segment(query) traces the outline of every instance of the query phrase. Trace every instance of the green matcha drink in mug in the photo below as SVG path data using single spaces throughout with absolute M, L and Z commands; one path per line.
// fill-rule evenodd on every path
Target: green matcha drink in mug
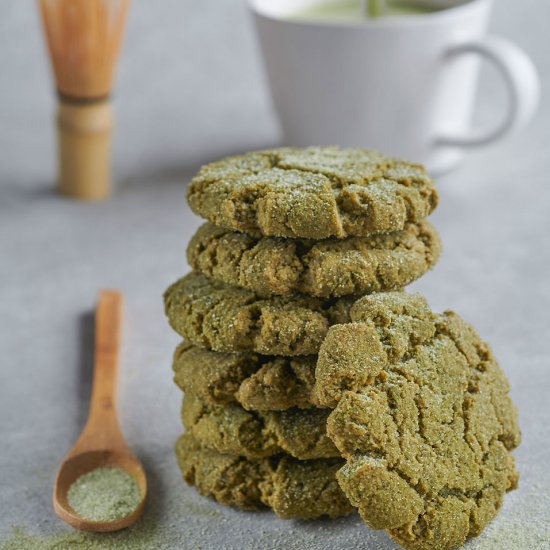
M 363 0 L 249 0 L 261 45 L 273 98 L 287 146 L 332 145 L 369 147 L 426 164 L 434 173 L 451 169 L 461 160 L 464 150 L 492 143 L 527 122 L 535 112 L 539 95 L 539 82 L 533 63 L 517 46 L 504 39 L 486 35 L 493 0 Z M 492 63 L 500 73 L 509 98 L 506 112 L 494 127 L 475 130 L 470 126 L 482 58 Z

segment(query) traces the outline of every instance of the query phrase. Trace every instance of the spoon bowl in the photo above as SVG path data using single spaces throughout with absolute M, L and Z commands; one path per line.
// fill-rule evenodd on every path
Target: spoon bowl
M 139 460 L 132 453 L 123 453 L 106 449 L 104 450 L 86 451 L 67 458 L 63 463 L 56 477 L 53 502 L 55 511 L 59 517 L 74 527 L 81 530 L 103 532 L 120 530 L 134 523 L 143 512 L 147 490 L 147 484 L 145 472 Z M 132 476 L 139 488 L 141 499 L 140 503 L 131 514 L 123 518 L 111 521 L 99 521 L 89 520 L 80 516 L 73 510 L 68 501 L 68 491 L 72 485 L 78 478 L 98 468 L 120 468 Z
M 144 508 L 147 491 L 147 483 L 144 468 L 138 459 L 129 448 L 120 429 L 116 408 L 116 388 L 119 358 L 120 339 L 122 312 L 122 295 L 115 291 L 101 291 L 96 314 L 95 356 L 94 377 L 89 417 L 85 427 L 77 442 L 62 462 L 56 478 L 53 496 L 53 507 L 58 516 L 71 525 L 82 530 L 103 532 L 120 530 L 133 524 L 140 516 Z M 81 516 L 68 503 L 68 493 L 71 486 L 78 478 L 94 470 L 105 468 L 119 468 L 131 475 L 138 485 L 141 499 L 139 504 L 128 516 L 110 521 L 101 521 L 91 520 Z

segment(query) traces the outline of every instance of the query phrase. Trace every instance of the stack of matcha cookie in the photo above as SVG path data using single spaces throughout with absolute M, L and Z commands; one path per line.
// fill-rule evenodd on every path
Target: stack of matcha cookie
M 455 314 L 434 315 L 423 299 L 400 290 L 429 270 L 440 256 L 440 243 L 436 231 L 425 219 L 438 203 L 432 180 L 421 166 L 389 158 L 375 151 L 320 147 L 303 149 L 283 148 L 231 157 L 203 167 L 189 186 L 188 199 L 193 211 L 208 220 L 188 243 L 188 259 L 193 271 L 166 289 L 165 307 L 170 324 L 184 339 L 174 354 L 175 381 L 185 393 L 182 416 L 186 431 L 177 444 L 177 457 L 186 480 L 224 504 L 247 508 L 268 505 L 282 518 L 344 515 L 357 508 L 369 526 L 386 530 L 409 549 L 450 548 L 478 532 L 496 513 L 504 492 L 515 485 L 516 475 L 509 452 L 520 440 L 506 382 L 487 346 Z
M 205 166 L 190 184 L 188 199 L 194 211 L 208 220 L 197 232 L 188 246 L 188 260 L 194 271 L 173 284 L 165 293 L 166 310 L 171 326 L 185 338 L 174 356 L 175 381 L 185 392 L 182 414 L 186 432 L 177 445 L 178 459 L 186 479 L 221 502 L 248 508 L 267 503 L 282 517 L 338 516 L 353 510 L 335 479 L 335 472 L 344 464 L 339 452 L 325 432 L 329 409 L 321 407 L 313 393 L 317 353 L 330 325 L 348 321 L 350 307 L 359 295 L 404 287 L 430 269 L 439 257 L 440 245 L 435 229 L 424 219 L 436 205 L 436 194 L 430 179 L 421 167 L 390 159 L 372 151 L 326 148 L 266 150 L 230 158 Z

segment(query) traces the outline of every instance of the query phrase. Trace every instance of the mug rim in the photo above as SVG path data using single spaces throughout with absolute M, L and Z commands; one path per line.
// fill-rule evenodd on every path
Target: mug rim
M 267 12 L 258 5 L 261 0 L 247 0 L 248 7 L 255 15 L 271 21 L 281 22 L 285 24 L 300 26 L 334 28 L 357 29 L 369 29 L 389 27 L 422 25 L 423 24 L 434 24 L 443 22 L 457 16 L 466 15 L 471 11 L 478 9 L 480 5 L 487 4 L 492 4 L 494 0 L 467 0 L 461 4 L 440 10 L 421 14 L 405 14 L 398 17 L 392 17 L 372 19 L 366 19 L 360 22 L 350 21 L 340 21 L 336 20 L 332 21 L 309 19 L 293 19 L 287 18 L 283 15 L 277 15 Z

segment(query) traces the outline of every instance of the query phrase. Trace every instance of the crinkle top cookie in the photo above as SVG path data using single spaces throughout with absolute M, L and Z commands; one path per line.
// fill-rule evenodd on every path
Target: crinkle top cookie
M 203 273 L 209 277 L 252 290 L 262 295 L 290 295 L 294 293 L 302 293 L 325 298 L 390 290 L 401 289 L 421 276 L 434 266 L 440 256 L 441 244 L 436 231 L 426 220 L 416 224 L 407 224 L 404 230 L 391 233 L 376 234 L 369 237 L 352 237 L 345 239 L 327 239 L 318 241 L 272 237 L 258 237 L 221 228 L 208 223 L 201 226 L 189 243 L 187 250 L 187 258 L 192 268 Z
M 226 158 L 203 167 L 190 183 L 187 198 L 193 211 L 218 226 L 261 235 L 320 239 L 330 237 L 365 236 L 375 232 L 401 231 L 408 222 L 418 222 L 432 212 L 438 200 L 433 181 L 422 166 L 386 156 L 378 152 L 364 149 L 343 149 L 336 147 L 311 147 L 307 148 L 283 148 L 254 152 Z
M 336 517 L 350 514 L 354 509 L 341 490 L 335 478 L 336 471 L 342 466 L 343 460 L 339 458 L 310 460 L 298 460 L 285 455 L 260 459 L 252 459 L 240 456 L 223 454 L 203 447 L 189 434 L 185 434 L 177 441 L 176 450 L 178 462 L 186 481 L 196 486 L 201 494 L 212 496 L 217 501 L 223 504 L 248 509 L 255 509 L 263 504 L 271 507 L 276 514 L 284 519 L 295 518 L 313 518 L 325 515 Z
M 313 355 L 296 357 L 268 356 L 251 353 L 224 353 L 211 351 L 188 343 L 184 341 L 176 349 L 173 360 L 174 381 L 183 391 L 191 393 L 208 403 L 219 404 L 238 403 L 248 410 L 284 410 L 296 407 L 305 409 L 315 407 L 315 401 L 312 394 L 315 381 L 315 368 L 317 357 Z
M 347 322 L 347 311 L 353 300 L 346 297 L 330 301 L 306 296 L 261 298 L 251 291 L 209 279 L 203 275 L 192 272 L 169 287 L 164 294 L 165 311 L 172 328 L 194 344 L 217 351 L 234 352 L 253 351 L 266 355 L 307 355 L 316 354 L 330 324 Z
M 399 291 L 367 296 L 359 300 L 350 311 L 352 323 L 331 327 L 319 353 L 315 391 L 321 405 L 335 407 L 328 420 L 327 432 L 348 463 L 337 474 L 341 487 L 367 523 L 375 529 L 386 529 L 397 542 L 412 550 L 444 550 L 458 547 L 468 538 L 478 535 L 499 509 L 506 491 L 515 488 L 518 477 L 511 452 L 520 442 L 516 411 L 509 396 L 509 385 L 487 344 L 481 341 L 473 328 L 452 312 L 433 314 L 424 298 Z
M 324 409 L 291 409 L 283 411 L 257 412 L 247 411 L 235 404 L 217 405 L 204 402 L 192 394 L 187 393 L 182 403 L 182 418 L 185 428 L 202 445 L 222 453 L 240 455 L 252 458 L 261 458 L 276 455 L 284 452 L 298 459 L 313 459 L 340 456 L 326 432 L 326 421 L 329 411 Z

